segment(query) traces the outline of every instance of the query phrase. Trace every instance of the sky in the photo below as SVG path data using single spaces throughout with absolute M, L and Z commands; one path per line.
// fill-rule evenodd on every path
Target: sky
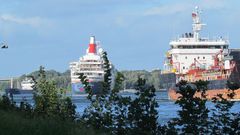
M 89 43 L 89 37 L 94 35 L 101 45 L 108 53 L 108 57 L 118 70 L 145 70 L 162 69 L 164 60 L 165 53 L 169 48 L 169 41 L 186 32 L 191 32 L 192 26 L 191 12 L 194 10 L 195 6 L 199 6 L 202 11 L 202 21 L 206 24 L 201 33 L 202 36 L 213 37 L 223 36 L 230 40 L 230 48 L 240 48 L 240 1 L 238 0 L 141 0 L 8 0 L 0 0 L 0 42 L 8 43 L 9 49 L 0 49 L 0 78 L 10 77 L 14 77 L 29 73 L 38 69 L 42 65 L 48 70 L 52 69 L 63 72 L 69 69 L 69 63 L 78 60 L 80 56 L 84 55 Z

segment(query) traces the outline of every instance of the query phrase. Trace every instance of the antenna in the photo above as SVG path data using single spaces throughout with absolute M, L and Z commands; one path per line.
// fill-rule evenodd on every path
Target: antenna
M 198 41 L 200 39 L 200 35 L 199 34 L 202 28 L 202 26 L 206 25 L 202 23 L 201 24 L 200 15 L 201 11 L 200 11 L 198 6 L 196 6 L 195 9 L 196 10 L 192 12 L 193 25 L 192 23 L 193 27 L 192 30 L 193 28 L 193 34 L 194 32 L 193 36 L 196 41 Z

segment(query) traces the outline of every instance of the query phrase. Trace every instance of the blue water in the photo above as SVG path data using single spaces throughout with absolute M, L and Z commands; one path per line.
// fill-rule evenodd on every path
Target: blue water
M 156 92 L 156 100 L 160 106 L 157 108 L 159 116 L 158 119 L 159 123 L 165 123 L 171 119 L 177 117 L 177 111 L 181 109 L 181 108 L 172 101 L 168 99 L 168 95 L 167 92 Z M 84 111 L 84 110 L 90 103 L 85 96 L 73 96 L 71 97 L 73 102 L 76 106 L 76 111 L 80 116 Z M 28 102 L 32 104 L 33 104 L 33 98 L 32 94 L 22 94 L 18 95 L 14 95 L 13 97 L 15 102 L 18 103 L 19 103 L 24 99 Z M 232 108 L 231 111 L 236 112 L 240 112 L 240 102 L 235 102 L 235 104 Z M 134 98 L 135 96 L 135 94 L 131 93 L 123 93 L 120 95 L 125 96 L 129 96 Z M 207 102 L 207 106 L 209 109 L 213 109 L 214 108 L 214 104 L 211 102 Z

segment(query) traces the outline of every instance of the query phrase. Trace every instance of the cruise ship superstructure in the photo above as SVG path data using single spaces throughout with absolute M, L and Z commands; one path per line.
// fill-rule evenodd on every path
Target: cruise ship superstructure
M 85 93 L 83 86 L 79 78 L 79 73 L 83 73 L 87 78 L 92 85 L 93 90 L 94 88 L 95 93 L 99 93 L 97 91 L 101 89 L 101 82 L 103 81 L 104 77 L 104 61 L 102 57 L 102 55 L 104 51 L 100 46 L 99 42 L 96 42 L 94 36 L 91 36 L 89 46 L 86 51 L 86 55 L 80 57 L 79 61 L 72 62 L 70 63 L 71 79 L 73 93 Z M 110 63 L 110 67 L 112 70 L 112 82 L 114 82 L 114 78 L 115 70 L 113 65 L 111 64 Z

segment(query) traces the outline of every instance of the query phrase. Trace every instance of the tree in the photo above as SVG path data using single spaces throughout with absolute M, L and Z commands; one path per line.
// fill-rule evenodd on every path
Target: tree
M 115 101 L 114 99 L 113 109 L 114 107 L 113 114 L 113 124 L 112 133 L 114 134 L 121 135 L 125 134 L 129 134 L 131 130 L 131 126 L 130 128 L 129 126 L 131 122 L 128 118 L 129 113 L 128 109 L 130 105 L 131 101 L 131 98 L 129 97 L 116 96 Z
M 174 124 L 180 133 L 187 134 L 206 134 L 210 131 L 208 131 L 209 127 L 208 118 L 208 114 L 209 110 L 206 106 L 206 97 L 205 92 L 207 89 L 207 82 L 203 81 L 199 81 L 194 83 L 195 84 L 190 84 L 185 81 L 180 81 L 177 85 L 179 90 L 176 92 L 181 95 L 179 99 L 174 104 L 178 104 L 182 109 L 178 111 L 179 118 L 174 119 L 174 122 L 171 124 Z M 200 97 L 196 97 L 195 95 L 197 91 L 201 92 L 201 99 Z
M 5 110 L 12 110 L 16 108 L 16 107 L 15 103 L 10 100 L 8 96 L 4 95 L 0 98 L 0 109 Z
M 128 109 L 129 113 L 128 117 L 131 122 L 130 125 L 130 127 L 132 131 L 132 133 L 139 134 L 155 134 L 157 133 L 158 121 L 157 123 L 158 113 L 155 107 L 158 107 L 158 105 L 154 97 L 155 97 L 155 90 L 154 86 L 147 86 L 146 84 L 146 80 L 139 77 L 135 88 L 138 92 L 136 94 L 138 97 L 133 100 L 130 104 L 129 108 Z
M 76 117 L 76 106 L 74 105 L 73 104 L 70 98 L 68 96 L 67 98 L 61 99 L 60 100 L 60 104 L 58 106 L 59 114 L 57 115 L 59 115 L 61 119 L 65 120 L 69 120 L 74 121 Z
M 103 87 L 103 91 L 102 95 L 104 95 L 110 92 L 111 88 L 111 70 L 110 63 L 107 56 L 107 52 L 103 52 L 102 57 L 104 62 L 103 66 L 104 70 L 104 76 Z
M 103 128 L 105 129 L 109 129 L 111 128 L 113 124 L 112 117 L 113 117 L 112 110 L 112 98 L 110 98 L 113 93 L 111 93 L 111 70 L 110 63 L 108 59 L 107 54 L 106 52 L 103 52 L 102 57 L 103 58 L 104 78 L 103 83 L 102 81 L 103 87 L 102 92 L 98 95 L 97 95 L 95 99 L 92 98 L 93 94 L 93 92 L 91 87 L 86 76 L 84 74 L 80 74 L 79 78 L 80 78 L 82 83 L 83 83 L 85 90 L 88 94 L 88 99 L 90 99 L 91 103 L 91 105 L 85 109 L 84 113 L 82 118 L 85 123 L 90 126 L 90 125 L 94 127 L 95 129 L 99 129 Z
M 123 74 L 117 73 L 115 81 L 115 87 L 111 91 L 111 73 L 110 64 L 107 57 L 107 52 L 103 53 L 104 65 L 105 71 L 103 85 L 103 90 L 101 94 L 97 95 L 95 99 L 92 98 L 92 91 L 87 79 L 87 77 L 82 74 L 79 77 L 84 85 L 84 87 L 88 93 L 91 103 L 89 107 L 85 109 L 82 119 L 88 127 L 91 126 L 97 129 L 104 129 L 104 131 L 109 131 L 113 134 L 156 134 L 158 125 L 157 120 L 158 117 L 156 108 L 158 105 L 155 99 L 155 88 L 152 86 L 146 85 L 146 80 L 141 78 L 138 79 L 137 85 L 136 89 L 140 92 L 137 93 L 137 98 L 133 100 L 129 97 L 123 97 L 120 95 L 118 93 L 122 85 L 124 78 Z
M 115 80 L 115 84 L 113 90 L 115 92 L 120 92 L 118 91 L 123 89 L 123 82 L 125 78 L 123 74 L 121 72 L 117 72 Z
M 160 73 L 161 75 L 161 70 L 154 70 L 150 72 L 149 71 L 141 70 L 134 70 L 130 71 L 121 71 L 121 72 L 124 76 L 125 78 L 124 85 L 126 89 L 132 89 L 136 86 L 134 86 L 137 81 L 138 77 L 140 77 L 146 79 L 146 84 L 150 86 L 150 85 L 154 85 L 155 89 L 160 89 L 162 88 L 161 83 L 161 78 Z
M 37 81 L 34 77 L 32 77 L 34 81 L 35 82 L 33 87 L 34 89 L 34 99 L 35 103 L 34 106 L 34 113 L 37 115 L 39 115 L 45 118 L 51 117 L 55 118 L 67 119 L 74 120 L 75 118 L 75 106 L 69 98 L 64 98 L 63 95 L 63 91 L 62 89 L 58 89 L 56 85 L 53 81 L 47 81 L 45 72 L 44 67 L 40 66 L 38 77 Z
M 80 79 L 84 87 L 84 89 L 86 92 L 87 94 L 88 92 L 88 99 L 92 101 L 93 92 L 89 82 L 86 76 L 82 73 L 79 74 L 79 79 Z
M 240 113 L 232 113 L 230 110 L 234 104 L 236 102 L 232 101 L 229 101 L 229 99 L 233 99 L 233 98 L 235 95 L 235 90 L 239 89 L 240 85 L 237 83 L 232 82 L 228 81 L 227 84 L 228 88 L 229 88 L 228 92 L 229 92 L 227 95 L 228 99 L 224 97 L 223 96 L 222 94 L 218 94 L 217 97 L 213 98 L 213 102 L 215 103 L 215 107 L 213 110 L 213 115 L 211 119 L 211 123 L 212 123 L 211 127 L 213 135 L 214 134 L 240 134 Z

